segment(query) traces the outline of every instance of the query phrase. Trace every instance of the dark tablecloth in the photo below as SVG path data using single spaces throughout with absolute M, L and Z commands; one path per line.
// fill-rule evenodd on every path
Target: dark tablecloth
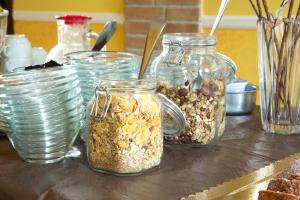
M 23 162 L 18 156 L 11 146 L 8 140 L 4 139 L 0 139 L 0 200 L 25 200 L 29 199 L 48 200 L 115 200 L 119 199 L 126 200 L 158 200 L 179 199 L 190 194 L 195 193 L 237 177 L 241 176 L 295 153 L 300 152 L 300 135 L 284 136 L 264 133 L 261 129 L 259 111 L 258 109 L 250 116 L 239 116 L 227 117 L 226 132 L 221 142 L 216 146 L 212 148 L 183 148 L 165 147 L 164 154 L 160 169 L 135 177 L 118 177 L 97 173 L 89 169 L 85 155 L 85 146 L 80 142 L 75 146 L 83 152 L 79 158 L 69 157 L 60 163 L 44 165 L 36 165 Z

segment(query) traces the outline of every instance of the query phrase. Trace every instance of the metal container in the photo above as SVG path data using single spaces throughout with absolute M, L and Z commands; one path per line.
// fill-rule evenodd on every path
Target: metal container
M 248 85 L 245 90 L 246 91 L 240 92 L 227 92 L 226 95 L 226 114 L 229 115 L 243 115 L 250 114 L 253 110 L 255 108 L 256 94 L 256 86 L 252 85 Z

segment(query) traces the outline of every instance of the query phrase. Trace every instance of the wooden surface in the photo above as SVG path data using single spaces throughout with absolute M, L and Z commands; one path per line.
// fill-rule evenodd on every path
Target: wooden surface
M 60 163 L 44 165 L 35 165 L 23 162 L 18 156 L 6 139 L 0 139 L 0 200 L 25 200 L 29 199 L 40 200 L 115 200 L 119 199 L 126 200 L 159 200 L 178 199 L 203 190 L 234 178 L 238 177 L 265 166 L 277 160 L 282 159 L 292 154 L 300 152 L 300 135 L 288 136 L 283 136 L 264 133 L 261 129 L 261 124 L 259 116 L 259 110 L 257 109 L 252 116 L 243 116 L 227 117 L 226 132 L 221 142 L 216 146 L 210 149 L 196 148 L 182 148 L 166 147 L 160 169 L 158 169 L 143 175 L 135 177 L 118 177 L 97 173 L 89 169 L 85 155 L 84 145 L 79 142 L 76 147 L 82 150 L 81 156 L 76 158 L 70 156 Z

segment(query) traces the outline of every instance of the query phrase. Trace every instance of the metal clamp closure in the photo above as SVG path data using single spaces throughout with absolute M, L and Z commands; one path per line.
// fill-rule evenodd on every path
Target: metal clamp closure
M 106 117 L 109 107 L 111 102 L 112 96 L 109 92 L 108 88 L 100 85 L 95 88 L 95 99 L 92 105 L 91 112 L 90 110 L 90 115 L 91 115 L 97 118 L 102 119 Z M 103 109 L 100 113 L 99 110 L 99 98 L 102 92 L 106 93 L 105 94 L 105 100 L 104 104 Z

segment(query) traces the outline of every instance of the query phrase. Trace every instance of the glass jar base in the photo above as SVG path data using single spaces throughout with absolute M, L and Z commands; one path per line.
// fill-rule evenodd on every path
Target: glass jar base
M 223 136 L 223 134 L 219 136 L 214 138 L 214 139 L 205 144 L 204 143 L 188 142 L 185 143 L 181 141 L 169 139 L 164 138 L 164 146 L 179 148 L 209 148 L 214 146 L 218 144 Z
M 149 169 L 141 171 L 142 172 L 126 173 L 122 173 L 106 170 L 102 169 L 98 169 L 94 168 L 91 166 L 89 167 L 93 170 L 97 172 L 99 172 L 105 174 L 117 176 L 122 177 L 126 177 L 139 176 L 143 174 L 152 172 L 160 168 L 160 165 L 156 166 L 155 166 Z
M 178 143 L 166 142 L 164 146 L 174 148 L 178 149 L 176 148 L 208 148 L 213 147 L 217 144 L 216 143 L 204 144 L 188 143 L 184 144 Z
M 276 134 L 285 135 L 300 134 L 300 125 L 286 125 L 270 124 L 265 124 L 264 126 L 263 124 L 263 129 L 268 133 L 272 133 Z

